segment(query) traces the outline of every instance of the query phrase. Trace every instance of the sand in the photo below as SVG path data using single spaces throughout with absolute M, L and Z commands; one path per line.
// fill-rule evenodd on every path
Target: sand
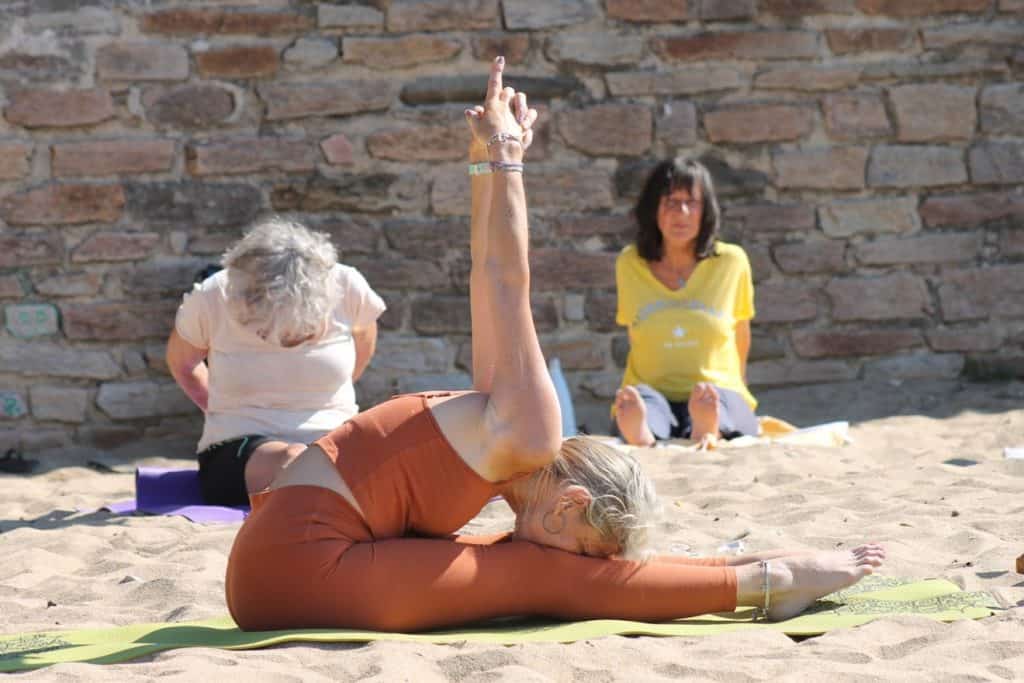
M 1024 576 L 1015 572 L 1015 558 L 1024 552 L 1024 460 L 1005 459 L 1003 448 L 1024 445 L 1024 384 L 913 383 L 874 385 L 851 384 L 761 393 L 762 411 L 803 425 L 849 418 L 854 443 L 842 448 L 766 445 L 701 454 L 666 448 L 637 451 L 654 478 L 666 506 L 659 545 L 664 549 L 707 554 L 740 535 L 748 551 L 780 548 L 842 549 L 867 540 L 884 541 L 890 554 L 884 573 L 920 578 L 945 577 L 970 590 L 993 590 L 1010 609 L 980 621 L 940 624 L 918 617 L 892 617 L 798 642 L 778 633 L 734 634 L 700 638 L 606 638 L 567 645 L 539 644 L 512 646 L 376 643 L 353 645 L 290 645 L 259 651 L 233 652 L 202 648 L 167 652 L 120 665 L 63 665 L 12 676 L 29 680 L 175 680 L 344 681 L 633 681 L 691 679 L 739 681 L 778 680 L 1024 680 Z M 200 526 L 176 517 L 115 517 L 103 512 L 80 512 L 132 495 L 134 465 L 187 466 L 190 445 L 166 439 L 106 453 L 82 449 L 34 454 L 43 464 L 32 476 L 0 475 L 0 633 L 183 621 L 223 615 L 223 572 L 236 525 Z M 468 531 L 497 531 L 509 527 L 512 517 L 504 503 L 494 503 L 467 526 Z

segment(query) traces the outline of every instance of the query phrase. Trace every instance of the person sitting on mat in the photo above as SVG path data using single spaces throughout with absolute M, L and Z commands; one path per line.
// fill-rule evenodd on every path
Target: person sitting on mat
M 612 409 L 617 431 L 627 443 L 645 446 L 654 444 L 656 439 L 691 438 L 709 445 L 720 436 L 758 435 L 757 402 L 746 386 L 746 368 L 750 342 L 750 320 L 754 315 L 752 275 L 748 259 L 742 247 L 717 240 L 721 214 L 708 168 L 696 161 L 678 158 L 661 161 L 650 173 L 635 207 L 636 241 L 621 252 L 616 263 L 617 323 L 628 328 L 630 347 L 624 376 Z
M 224 269 L 210 276 L 185 295 L 167 345 L 167 362 L 171 373 L 186 394 L 205 413 L 204 428 L 197 447 L 201 490 L 207 504 L 247 505 L 249 492 L 265 489 L 280 469 L 311 442 L 359 412 L 353 385 L 367 367 L 376 347 L 377 319 L 386 306 L 356 269 L 338 263 L 336 251 L 328 236 L 282 218 L 269 218 L 254 225 L 222 258 Z
M 652 557 L 645 543 L 656 501 L 653 487 L 633 457 L 587 436 L 561 440 L 560 410 L 532 320 L 529 291 L 527 208 L 523 180 L 523 153 L 530 143 L 536 111 L 527 108 L 525 95 L 502 87 L 503 58 L 493 62 L 484 105 L 465 112 L 472 133 L 471 300 L 473 391 L 424 393 L 397 397 L 359 414 L 311 446 L 283 470 L 268 491 L 253 495 L 253 511 L 239 530 L 229 555 L 225 587 L 227 604 L 237 625 L 245 630 L 322 627 L 414 631 L 513 615 L 534 615 L 568 619 L 607 618 L 662 620 L 733 609 L 738 605 L 766 608 L 771 618 L 785 618 L 800 612 L 817 598 L 854 583 L 880 565 L 885 552 L 874 544 L 843 552 L 705 559 Z M 497 537 L 452 537 L 496 494 L 502 495 L 516 514 L 514 532 Z

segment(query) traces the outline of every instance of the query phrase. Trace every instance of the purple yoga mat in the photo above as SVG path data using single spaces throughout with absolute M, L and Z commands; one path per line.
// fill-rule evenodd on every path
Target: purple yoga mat
M 179 515 L 198 523 L 229 523 L 242 521 L 249 512 L 249 506 L 234 507 L 206 505 L 201 495 L 197 470 L 147 467 L 138 467 L 135 474 L 136 499 L 112 503 L 102 508 L 119 515 L 132 514 L 138 512 L 157 515 Z

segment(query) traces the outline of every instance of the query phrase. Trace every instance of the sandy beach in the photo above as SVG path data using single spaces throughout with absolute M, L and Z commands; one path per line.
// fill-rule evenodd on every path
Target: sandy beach
M 1024 383 L 910 382 L 872 386 L 859 383 L 762 392 L 761 411 L 801 425 L 849 419 L 853 444 L 838 448 L 770 444 L 702 453 L 662 447 L 637 451 L 655 480 L 665 508 L 658 541 L 661 549 L 712 555 L 723 544 L 740 537 L 747 551 L 781 548 L 838 549 L 873 539 L 885 543 L 890 555 L 883 574 L 918 578 L 944 577 L 969 590 L 991 590 L 1009 609 L 984 620 L 941 625 L 921 617 L 886 617 L 867 625 L 797 642 L 779 633 L 730 634 L 701 638 L 612 637 L 566 645 L 430 645 L 382 642 L 353 645 L 293 645 L 239 652 L 202 648 L 172 651 L 118 665 L 66 665 L 13 675 L 28 680 L 95 681 L 194 680 L 325 681 L 494 681 L 803 680 L 858 681 L 1015 680 L 1024 678 L 1024 575 L 1014 572 L 1015 558 L 1024 552 L 1024 461 L 1004 458 L 1003 448 L 1024 445 Z M 201 619 L 225 614 L 223 587 L 225 562 L 237 525 L 199 526 L 179 517 L 118 517 L 91 509 L 133 495 L 133 468 L 139 464 L 174 467 L 190 466 L 191 443 L 184 439 L 155 441 L 106 452 L 82 448 L 30 454 L 42 463 L 33 475 L 0 475 L 0 612 L 0 634 Z M 466 527 L 468 531 L 499 531 L 511 525 L 511 515 L 504 503 L 492 503 Z

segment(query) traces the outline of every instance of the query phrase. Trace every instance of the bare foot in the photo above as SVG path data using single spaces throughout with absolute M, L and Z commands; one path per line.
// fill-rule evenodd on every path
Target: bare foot
M 772 620 L 783 620 L 797 615 L 819 598 L 846 587 L 852 585 L 881 565 L 885 557 L 884 548 L 875 544 L 868 544 L 849 551 L 834 551 L 774 560 L 770 563 L 771 600 L 768 612 Z
M 615 400 L 616 422 L 619 430 L 626 442 L 632 445 L 649 446 L 655 444 L 655 438 L 647 424 L 646 417 L 646 407 L 637 389 L 633 386 L 625 386 L 617 391 Z
M 719 435 L 719 397 L 713 385 L 706 383 L 698 383 L 694 387 L 688 402 L 688 408 L 691 420 L 691 439 L 701 442 L 702 447 L 712 446 Z

